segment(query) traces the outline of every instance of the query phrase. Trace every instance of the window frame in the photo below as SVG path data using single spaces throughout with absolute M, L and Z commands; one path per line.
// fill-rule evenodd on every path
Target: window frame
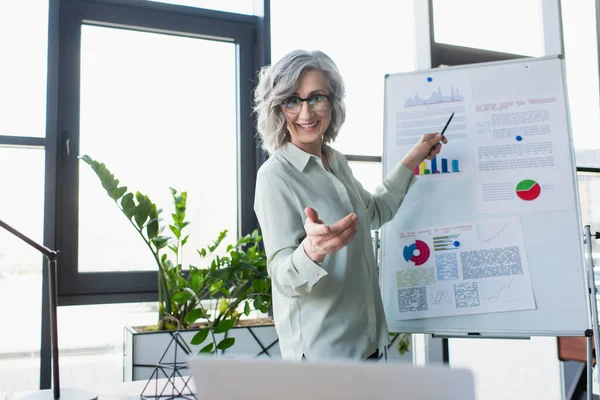
M 58 73 L 56 103 L 60 105 L 56 111 L 56 150 L 53 155 L 54 166 L 56 179 L 56 206 L 51 212 L 56 217 L 55 246 L 60 252 L 58 279 L 59 284 L 58 305 L 102 304 L 147 301 L 156 301 L 158 297 L 156 271 L 138 271 L 83 273 L 78 272 L 78 233 L 79 147 L 80 65 L 81 30 L 83 24 L 114 27 L 133 27 L 137 30 L 166 32 L 178 35 L 221 40 L 236 44 L 237 108 L 237 156 L 238 232 L 249 232 L 258 226 L 253 209 L 255 176 L 262 157 L 255 134 L 252 101 L 256 72 L 268 59 L 269 55 L 265 50 L 265 34 L 268 30 L 268 0 L 262 2 L 263 15 L 246 15 L 139 0 L 57 0 L 59 4 L 60 21 L 58 37 L 58 54 L 56 65 Z M 48 216 L 47 224 L 53 225 L 52 217 Z M 48 122 L 53 118 L 49 109 Z
M 506 60 L 524 58 L 529 58 L 527 56 L 511 53 L 506 53 L 469 47 L 448 44 L 436 42 L 435 37 L 434 14 L 434 7 L 433 0 L 428 0 L 429 40 L 431 63 L 430 68 L 436 68 L 442 66 L 450 66 L 461 65 L 485 62 L 501 61 Z

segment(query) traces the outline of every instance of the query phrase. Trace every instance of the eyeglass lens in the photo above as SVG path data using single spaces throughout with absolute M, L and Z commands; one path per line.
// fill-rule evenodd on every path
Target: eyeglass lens
M 320 112 L 325 111 L 328 107 L 328 100 L 326 96 L 322 95 L 315 95 L 306 99 L 302 99 L 296 96 L 288 98 L 284 102 L 284 107 L 287 112 L 295 114 L 300 112 L 304 101 L 307 101 L 309 105 L 314 112 Z

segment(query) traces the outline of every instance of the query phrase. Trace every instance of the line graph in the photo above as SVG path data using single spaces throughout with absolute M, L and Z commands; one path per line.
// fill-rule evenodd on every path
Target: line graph
M 492 295 L 489 297 L 485 298 L 486 303 L 487 302 L 489 302 L 493 299 L 496 301 L 498 301 L 500 296 L 504 290 L 504 292 L 505 292 L 509 290 L 513 281 L 514 281 L 514 278 L 511 278 L 507 285 L 504 285 L 500 287 L 496 293 L 497 294 Z
M 507 226 L 507 224 L 504 224 L 499 230 L 499 231 L 492 236 L 488 238 L 484 239 L 481 239 L 480 228 L 479 224 L 478 227 L 478 234 L 480 234 L 480 242 L 484 243 L 487 242 L 491 241 L 500 235 L 504 230 Z
M 452 303 L 452 301 L 450 297 L 446 291 L 438 291 L 436 295 L 435 296 L 431 295 L 430 296 L 431 299 L 433 304 L 448 304 Z
M 451 87 L 450 90 L 450 94 L 446 95 L 442 92 L 441 87 L 438 87 L 438 90 L 431 93 L 429 98 L 421 98 L 417 92 L 414 97 L 405 98 L 404 106 L 409 107 L 427 105 L 444 103 L 453 102 L 464 102 L 464 97 L 457 88 Z
M 480 243 L 488 245 L 494 244 L 497 245 L 501 243 L 517 243 L 519 240 L 519 234 L 520 228 L 519 224 L 512 221 L 487 221 L 489 222 L 478 223 L 476 228 L 478 237 Z

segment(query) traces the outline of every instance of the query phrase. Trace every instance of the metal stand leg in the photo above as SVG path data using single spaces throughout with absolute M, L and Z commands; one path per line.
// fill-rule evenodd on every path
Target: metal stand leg
M 593 338 L 591 337 L 586 337 L 587 351 L 587 389 L 586 391 L 588 400 L 593 400 L 593 369 L 589 366 L 593 365 L 593 346 L 592 342 Z
M 379 262 L 379 249 L 380 245 L 379 232 L 378 230 L 374 231 L 373 244 L 373 249 L 375 260 L 375 264 L 377 268 L 378 275 L 380 271 Z M 388 361 L 388 346 L 384 346 L 379 349 L 381 355 L 381 351 L 383 351 L 383 358 L 385 363 L 389 362 Z M 381 273 L 379 276 L 380 288 L 383 283 Z
M 593 336 L 587 336 L 587 376 L 588 380 L 587 385 L 587 399 L 592 400 L 593 398 L 593 343 L 596 349 L 600 349 L 600 335 L 598 332 L 599 324 L 598 320 L 597 297 L 597 292 L 595 284 L 594 265 L 592 255 L 592 237 L 590 225 L 585 225 L 585 232 L 586 264 L 587 268 L 590 305 L 592 328 Z

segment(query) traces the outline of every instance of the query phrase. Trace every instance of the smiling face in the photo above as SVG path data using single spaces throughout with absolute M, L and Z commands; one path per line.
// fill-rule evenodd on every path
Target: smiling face
M 281 106 L 286 119 L 288 131 L 290 135 L 290 142 L 308 153 L 319 156 L 321 155 L 322 142 L 322 138 L 331 121 L 331 105 L 324 111 L 316 112 L 312 110 L 307 100 L 301 103 L 301 109 L 299 113 L 295 114 L 286 111 L 285 106 Z M 306 99 L 318 94 L 329 95 L 329 91 L 327 79 L 324 73 L 319 70 L 307 70 L 301 76 L 294 96 Z

